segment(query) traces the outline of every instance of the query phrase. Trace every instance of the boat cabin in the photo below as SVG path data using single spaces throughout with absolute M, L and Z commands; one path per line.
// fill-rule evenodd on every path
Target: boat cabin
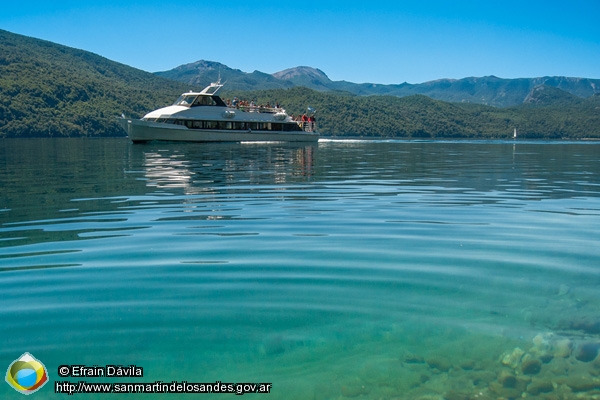
M 189 92 L 181 95 L 173 104 L 174 105 L 190 107 L 205 106 L 213 106 L 226 107 L 226 105 L 220 97 L 216 95 L 212 95 L 203 93 L 197 93 Z

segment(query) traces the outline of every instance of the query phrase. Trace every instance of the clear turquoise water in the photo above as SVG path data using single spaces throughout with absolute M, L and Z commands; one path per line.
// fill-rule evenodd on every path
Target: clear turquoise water
M 245 394 L 250 397 L 291 399 L 496 398 L 524 392 L 532 396 L 534 382 L 553 382 L 553 393 L 594 396 L 600 373 L 600 361 L 581 361 L 578 351 L 600 341 L 600 143 L 322 141 L 312 147 L 271 144 L 159 144 L 133 145 L 123 139 L 0 140 L 0 368 L 4 368 L 26 351 L 46 365 L 51 382 L 34 395 L 35 399 L 63 396 L 53 393 L 59 364 L 134 364 L 144 368 L 144 377 L 121 380 L 131 382 L 273 382 L 272 394 Z M 501 359 L 518 347 L 539 359 L 539 337 L 570 341 L 568 355 L 544 361 L 540 372 L 524 374 L 524 366 L 508 366 Z M 528 382 L 511 387 L 503 383 L 502 373 L 510 373 Z M 0 397 L 14 399 L 22 396 L 3 383 Z M 144 398 L 140 395 L 78 395 L 87 398 Z M 579 392 L 571 378 L 593 383 Z M 175 398 L 179 396 L 154 394 L 152 398 Z M 87 378 L 91 383 L 111 380 Z

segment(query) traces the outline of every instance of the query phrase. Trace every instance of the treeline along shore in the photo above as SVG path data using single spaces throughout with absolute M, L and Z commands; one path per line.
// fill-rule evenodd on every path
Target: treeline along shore
M 183 92 L 202 89 L 201 85 L 196 86 L 162 77 L 121 64 L 92 53 L 0 30 L 0 138 L 50 137 L 117 137 L 126 135 L 115 121 L 120 114 L 139 118 L 149 111 L 170 104 Z M 343 91 L 319 91 L 299 86 L 283 89 L 240 91 L 228 90 L 227 83 L 220 94 L 224 98 L 240 97 L 253 100 L 257 103 L 279 103 L 290 114 L 304 114 L 309 106 L 314 109 L 318 127 L 323 137 L 345 137 L 427 139 L 445 138 L 502 139 L 511 138 L 516 127 L 520 138 L 537 139 L 600 139 L 600 94 L 582 98 L 552 86 L 542 85 L 534 87 L 523 104 L 509 107 L 494 107 L 475 103 L 441 101 L 422 95 L 413 95 L 404 97 L 376 95 L 362 96 Z

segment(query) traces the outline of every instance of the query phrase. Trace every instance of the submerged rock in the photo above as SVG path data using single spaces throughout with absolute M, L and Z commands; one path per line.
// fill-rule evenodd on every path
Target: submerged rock
M 546 353 L 541 355 L 540 354 L 539 359 L 540 361 L 545 364 L 550 363 L 554 357 L 555 356 L 551 353 Z
M 515 369 L 519 366 L 521 359 L 525 353 L 523 350 L 518 347 L 511 352 L 509 353 L 504 353 L 501 358 L 501 363 L 514 369 Z
M 575 357 L 578 361 L 586 362 L 590 362 L 594 360 L 598 355 L 600 347 L 600 342 L 584 342 L 586 343 L 581 343 L 578 347 Z
M 529 358 L 524 360 L 521 366 L 521 369 L 524 375 L 533 375 L 538 374 L 541 370 L 542 364 L 540 360 L 531 358 Z
M 571 340 L 567 338 L 562 338 L 553 343 L 553 352 L 555 357 L 564 358 L 566 358 L 570 356 L 572 351 L 572 347 L 573 347 Z
M 469 371 L 474 369 L 476 367 L 476 363 L 474 360 L 470 359 L 467 359 L 460 362 L 459 366 L 461 369 Z
M 448 359 L 441 357 L 434 357 L 426 360 L 427 364 L 432 368 L 436 369 L 442 372 L 446 372 L 449 371 L 452 366 L 452 365 Z
M 444 400 L 469 400 L 472 398 L 470 393 L 464 391 L 450 390 L 444 394 Z
M 538 358 L 544 363 L 549 363 L 554 357 L 561 358 L 567 358 L 571 355 L 573 346 L 572 345 L 572 341 L 568 338 L 563 337 L 550 333 L 540 333 L 533 338 L 533 345 L 530 350 L 530 353 Z
M 341 392 L 344 397 L 353 398 L 360 396 L 369 394 L 369 390 L 368 389 L 365 385 L 357 384 L 351 384 L 347 385 L 341 386 Z
M 543 351 L 549 349 L 552 341 L 554 337 L 554 334 L 550 332 L 546 332 L 548 333 L 540 333 L 535 336 L 532 340 L 534 346 L 533 346 L 532 350 L 536 350 Z
M 518 347 L 509 352 L 505 352 L 500 359 L 502 366 L 493 381 L 489 382 L 487 388 L 494 399 L 538 398 L 547 400 L 591 398 L 596 395 L 600 395 L 600 340 L 595 338 L 581 339 L 576 342 L 570 338 L 552 333 L 540 333 L 534 337 L 532 347 L 526 352 Z
M 489 370 L 483 370 L 481 371 L 469 371 L 468 378 L 472 383 L 474 387 L 483 386 L 488 386 L 490 382 L 496 379 L 496 373 Z
M 409 352 L 407 352 L 403 357 L 403 362 L 411 364 L 424 363 L 425 361 L 423 357 Z
M 498 382 L 505 388 L 515 388 L 517 385 L 517 377 L 511 372 L 503 370 L 499 373 L 498 378 Z
M 600 334 L 600 318 L 590 318 L 587 317 L 576 320 L 570 322 L 570 329 L 583 331 L 584 333 L 591 334 Z
M 524 380 L 517 378 L 515 378 L 513 387 L 505 386 L 499 382 L 494 382 L 490 383 L 489 388 L 490 392 L 496 395 L 494 398 L 507 398 L 512 399 L 517 398 L 521 398 L 522 393 L 525 391 L 527 382 Z M 512 379 L 507 382 L 513 383 Z
M 571 388 L 574 392 L 578 392 L 589 391 L 596 389 L 600 389 L 600 380 L 597 380 L 583 376 L 571 376 L 564 380 L 564 383 Z
M 537 395 L 543 393 L 548 393 L 553 391 L 554 387 L 551 381 L 545 380 L 533 380 L 527 387 L 526 392 L 531 395 Z

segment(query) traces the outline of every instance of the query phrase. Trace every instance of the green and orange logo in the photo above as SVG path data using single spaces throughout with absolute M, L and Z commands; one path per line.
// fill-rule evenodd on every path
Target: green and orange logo
M 29 353 L 27 351 L 26 353 L 9 365 L 6 375 L 6 382 L 16 390 L 21 393 L 28 395 L 34 393 L 47 383 L 48 379 L 47 370 L 43 364 Z

